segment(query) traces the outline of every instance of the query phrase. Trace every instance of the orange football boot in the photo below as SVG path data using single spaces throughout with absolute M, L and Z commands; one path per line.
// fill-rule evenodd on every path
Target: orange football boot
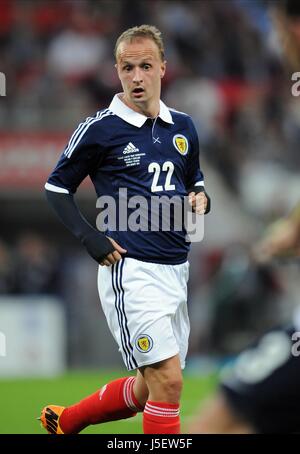
M 38 418 L 41 422 L 41 426 L 45 428 L 47 430 L 48 434 L 64 434 L 64 433 L 60 427 L 59 423 L 59 419 L 65 407 L 61 406 L 53 405 L 49 405 L 45 407 L 44 407 L 41 413 L 41 414 L 40 418 Z

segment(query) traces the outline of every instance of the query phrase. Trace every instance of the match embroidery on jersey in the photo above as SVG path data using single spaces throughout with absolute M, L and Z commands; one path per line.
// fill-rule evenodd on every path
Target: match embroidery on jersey
M 189 147 L 189 144 L 187 139 L 184 135 L 180 134 L 176 134 L 173 138 L 173 144 L 177 151 L 182 155 L 186 155 L 188 151 Z
M 142 152 L 131 142 L 129 142 L 123 150 L 122 154 L 118 158 L 118 160 L 123 161 L 127 168 L 128 167 L 136 166 L 140 165 L 141 157 L 146 155 Z

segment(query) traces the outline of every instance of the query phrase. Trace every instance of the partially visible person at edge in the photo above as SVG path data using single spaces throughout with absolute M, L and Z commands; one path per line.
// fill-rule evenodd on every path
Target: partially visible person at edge
M 300 330 L 300 309 L 296 309 L 290 324 L 269 331 L 254 344 L 239 354 L 231 371 L 224 375 L 215 394 L 198 413 L 190 424 L 189 433 L 241 434 L 252 433 L 300 433 L 300 421 L 298 411 L 300 403 L 300 390 L 299 386 L 300 366 L 299 353 L 295 350 Z M 263 237 L 253 249 L 253 258 L 259 263 L 267 263 L 275 258 L 295 258 L 298 262 L 300 255 L 300 201 L 288 216 L 280 219 L 270 226 Z M 284 68 L 290 73 L 294 71 L 300 71 L 300 4 L 298 0 L 288 0 L 284 2 L 277 2 L 272 11 L 275 25 L 282 43 Z
M 127 369 L 137 375 L 124 377 L 104 385 L 93 394 L 72 406 L 48 405 L 42 410 L 41 420 L 48 433 L 61 434 L 77 434 L 89 425 L 131 417 L 143 411 L 143 432 L 150 434 L 180 434 L 180 399 L 183 383 L 182 373 L 188 348 L 189 324 L 187 308 L 188 253 L 189 247 L 184 226 L 180 230 L 173 228 L 166 232 L 161 228 L 162 212 L 158 229 L 133 231 L 109 228 L 105 235 L 94 229 L 82 216 L 74 202 L 73 195 L 84 178 L 89 174 L 98 196 L 111 195 L 119 207 L 118 190 L 125 187 L 129 197 L 144 196 L 149 206 L 148 220 L 150 217 L 151 196 L 178 197 L 182 200 L 186 197 L 195 212 L 201 216 L 209 211 L 209 199 L 204 188 L 203 175 L 199 166 L 199 148 L 196 130 L 189 115 L 169 108 L 160 100 L 161 80 L 167 71 L 161 32 L 155 26 L 141 25 L 127 30 L 118 38 L 115 48 L 116 68 L 124 92 L 115 95 L 109 107 L 100 111 L 80 124 L 72 136 L 60 160 L 47 181 L 46 190 L 48 200 L 64 224 L 78 237 L 92 257 L 100 264 L 98 276 L 99 294 L 108 325 L 118 345 Z
M 300 308 L 296 308 L 293 318 L 290 323 L 267 332 L 252 345 L 240 353 L 231 368 L 222 374 L 221 381 L 215 394 L 194 417 L 188 429 L 190 433 L 238 434 L 255 433 L 295 433 L 300 431 L 300 422 L 298 412 L 300 401 L 299 377 L 300 373 L 300 358 L 295 341 L 299 341 L 300 329 Z M 284 257 L 285 259 L 293 257 L 299 260 L 300 254 L 300 202 L 288 217 L 280 219 L 268 228 L 264 237 L 253 249 L 253 257 L 259 263 L 267 263 L 274 258 Z

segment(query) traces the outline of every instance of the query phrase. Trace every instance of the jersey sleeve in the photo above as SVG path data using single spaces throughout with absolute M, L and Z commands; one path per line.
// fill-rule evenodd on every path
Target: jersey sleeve
M 81 183 L 87 176 L 93 173 L 101 163 L 104 155 L 105 141 L 104 137 L 101 137 L 101 131 L 92 124 L 81 123 L 71 137 L 55 168 L 50 175 L 45 186 L 45 189 L 55 192 L 70 194 L 74 194 Z
M 194 125 L 191 119 L 189 117 L 190 137 L 191 137 L 190 144 L 191 148 L 189 153 L 187 162 L 186 181 L 186 189 L 188 190 L 195 186 L 204 186 L 204 178 L 203 174 L 200 169 L 199 154 L 199 142 L 197 133 Z

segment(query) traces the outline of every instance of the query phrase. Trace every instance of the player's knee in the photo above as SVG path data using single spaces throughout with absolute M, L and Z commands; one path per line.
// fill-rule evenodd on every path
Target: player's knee
M 180 399 L 181 394 L 183 385 L 182 378 L 180 377 L 176 378 L 173 377 L 166 379 L 162 385 L 162 387 L 165 393 L 168 398 L 168 402 L 178 402 Z
M 183 381 L 181 369 L 178 357 L 173 357 L 153 366 L 145 367 L 143 374 L 144 378 L 149 390 L 149 400 L 159 401 L 173 403 L 179 403 L 183 385 Z
M 150 393 L 153 395 L 151 391 L 154 391 L 156 396 L 157 400 L 161 400 L 172 403 L 178 403 L 180 400 L 181 393 L 183 385 L 182 379 L 181 377 L 167 376 L 163 374 L 158 379 L 154 388 L 150 386 Z

